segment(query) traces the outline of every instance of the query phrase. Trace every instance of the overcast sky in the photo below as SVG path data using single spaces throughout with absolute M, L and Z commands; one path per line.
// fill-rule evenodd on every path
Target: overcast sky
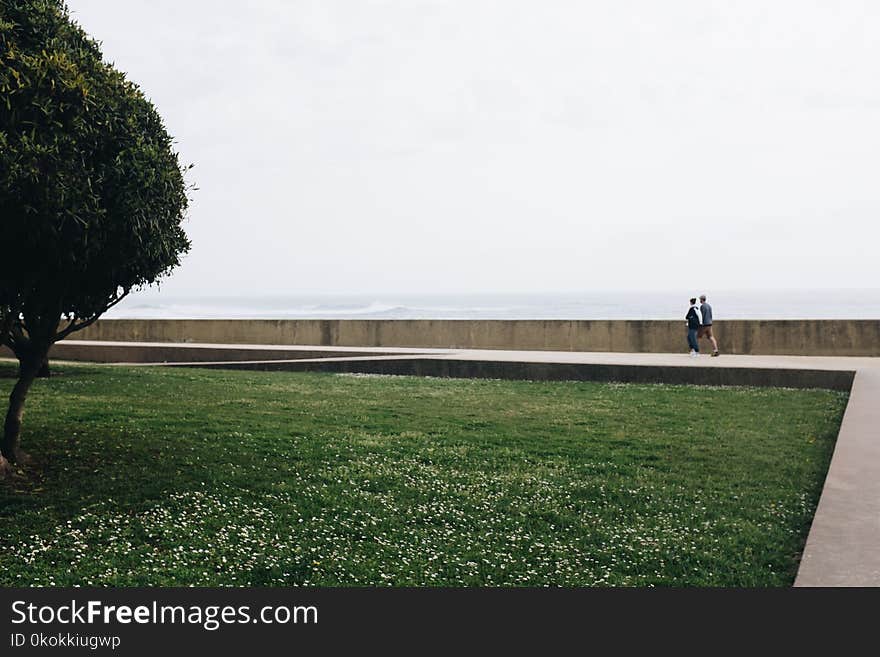
M 271 0 L 239 2 L 197 0 L 67 0 L 75 18 L 158 107 L 185 163 L 195 163 L 190 179 L 199 186 L 186 226 L 194 249 L 164 287 L 166 294 L 572 291 L 598 289 L 693 289 L 758 287 L 880 287 L 880 4 L 871 1 L 755 0 L 574 1 L 460 0 Z

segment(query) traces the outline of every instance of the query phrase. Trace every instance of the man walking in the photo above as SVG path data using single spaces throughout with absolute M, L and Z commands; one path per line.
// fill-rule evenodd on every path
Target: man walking
M 704 294 L 700 296 L 701 304 L 699 308 L 701 317 L 701 324 L 698 333 L 698 338 L 705 337 L 709 339 L 713 347 L 712 357 L 717 357 L 719 353 L 717 342 L 714 336 L 712 327 L 713 319 L 711 305 L 707 303 L 707 296 Z
M 690 306 L 685 318 L 687 321 L 687 339 L 690 351 L 691 358 L 699 356 L 698 332 L 701 325 L 701 318 L 699 310 L 696 304 L 696 298 L 690 298 Z

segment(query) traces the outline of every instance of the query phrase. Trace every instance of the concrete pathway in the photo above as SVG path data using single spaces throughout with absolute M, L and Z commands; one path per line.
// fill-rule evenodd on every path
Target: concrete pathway
M 795 586 L 880 586 L 880 366 L 870 365 L 857 370 L 827 476 L 801 561 Z
M 864 357 L 761 356 L 741 355 L 724 355 L 714 358 L 705 353 L 694 359 L 687 354 L 651 353 L 546 351 L 389 347 L 342 347 L 332 346 L 183 343 L 87 341 L 66 340 L 55 344 L 52 358 L 65 359 L 80 353 L 118 348 L 121 363 L 127 347 L 139 353 L 149 349 L 160 351 L 179 350 L 183 353 L 222 352 L 229 356 L 215 362 L 225 362 L 241 360 L 237 355 L 244 354 L 251 356 L 266 353 L 266 360 L 295 359 L 315 357 L 319 354 L 342 358 L 349 354 L 360 357 L 396 355 L 413 355 L 472 360 L 491 360 L 513 362 L 580 363 L 636 365 L 810 369 L 853 371 L 864 368 L 880 367 L 880 358 Z M 143 363 L 138 359 L 130 359 L 131 364 Z M 193 358 L 191 362 L 206 362 L 200 358 Z M 248 358 L 256 362 L 262 359 Z
M 686 354 L 620 353 L 384 348 L 358 348 L 264 345 L 221 345 L 68 341 L 57 344 L 54 356 L 62 358 L 91 353 L 102 348 L 117 349 L 117 356 L 123 356 L 127 345 L 139 356 L 134 364 L 144 365 L 143 349 L 179 348 L 179 355 L 224 355 L 217 361 L 197 357 L 164 365 L 224 368 L 272 369 L 320 369 L 326 371 L 365 371 L 426 374 L 491 376 L 495 372 L 515 378 L 598 378 L 602 380 L 639 380 L 639 372 L 651 372 L 649 380 L 669 380 L 673 382 L 727 383 L 739 381 L 757 385 L 794 385 L 852 389 L 818 507 L 807 540 L 795 586 L 880 586 L 880 377 L 880 358 L 852 357 L 751 356 L 739 355 L 691 358 Z M 735 372 L 739 378 L 722 377 Z

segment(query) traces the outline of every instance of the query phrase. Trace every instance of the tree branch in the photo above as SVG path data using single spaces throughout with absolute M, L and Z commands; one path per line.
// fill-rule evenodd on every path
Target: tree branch
M 126 290 L 121 294 L 105 306 L 103 310 L 95 314 L 89 318 L 81 321 L 71 320 L 67 327 L 61 331 L 55 334 L 53 342 L 58 342 L 73 333 L 89 326 L 99 319 L 105 312 L 117 304 L 127 296 L 130 290 Z
M 14 304 L 7 304 L 6 308 L 8 312 L 0 314 L 0 340 L 0 345 L 5 345 L 11 348 L 13 347 L 13 327 L 19 319 L 21 311 L 20 307 Z

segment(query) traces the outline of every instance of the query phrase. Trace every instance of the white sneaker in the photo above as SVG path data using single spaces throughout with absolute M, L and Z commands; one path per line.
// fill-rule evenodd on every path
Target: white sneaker
M 697 353 L 693 350 L 692 349 L 689 353 L 689 355 L 692 359 L 693 358 L 697 356 Z

